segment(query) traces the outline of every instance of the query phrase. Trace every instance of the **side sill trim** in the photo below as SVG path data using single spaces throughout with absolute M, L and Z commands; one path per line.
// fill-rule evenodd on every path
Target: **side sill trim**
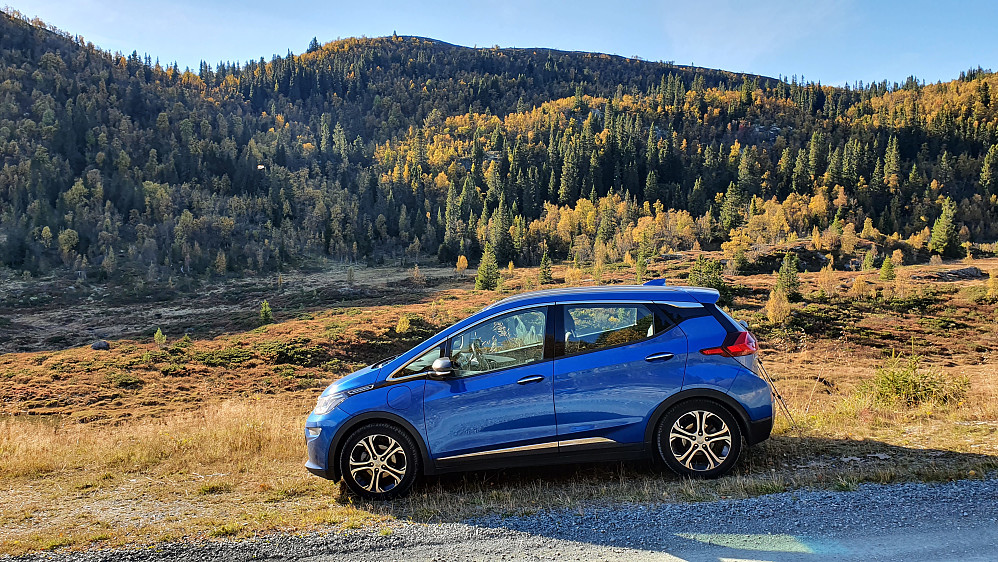
M 561 447 L 568 447 L 588 445 L 618 445 L 619 443 L 613 440 L 602 437 L 592 437 L 588 438 L 575 439 L 564 441 L 557 441 L 482 451 L 438 458 L 436 461 L 446 461 L 468 459 L 486 456 L 553 449 Z
M 438 458 L 436 461 L 445 461 L 479 457 L 483 456 L 541 450 L 555 448 L 558 446 L 557 442 L 542 443 L 498 449 L 475 452 Z

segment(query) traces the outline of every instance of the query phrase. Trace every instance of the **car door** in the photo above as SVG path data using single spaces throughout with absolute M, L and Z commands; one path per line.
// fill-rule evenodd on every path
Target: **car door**
M 443 380 L 427 380 L 424 392 L 424 411 L 428 448 L 438 467 L 499 462 L 505 457 L 528 456 L 556 450 L 556 426 L 554 414 L 552 344 L 553 322 L 549 323 L 548 307 L 535 307 L 496 316 L 479 323 L 452 337 L 445 345 L 455 372 Z
M 645 426 L 653 410 L 667 397 L 681 389 L 687 356 L 686 335 L 656 305 L 632 303 L 566 304 L 556 307 L 559 356 L 554 363 L 554 388 L 558 435 L 563 451 L 573 447 L 632 445 L 643 443 Z

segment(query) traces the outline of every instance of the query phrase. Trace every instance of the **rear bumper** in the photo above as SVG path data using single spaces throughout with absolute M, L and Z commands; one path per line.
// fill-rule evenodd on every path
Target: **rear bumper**
M 746 441 L 750 446 L 761 442 L 769 438 L 772 430 L 774 421 L 772 416 L 767 418 L 755 421 L 750 421 L 748 425 L 748 435 L 746 435 Z

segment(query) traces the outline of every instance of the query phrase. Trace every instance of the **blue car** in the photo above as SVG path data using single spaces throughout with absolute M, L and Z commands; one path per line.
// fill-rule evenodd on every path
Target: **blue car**
M 752 445 L 768 438 L 774 421 L 771 387 L 760 375 L 755 337 L 716 305 L 719 294 L 711 289 L 664 286 L 654 281 L 643 286 L 607 286 L 544 290 L 517 295 L 500 301 L 446 329 L 403 354 L 366 367 L 333 383 L 321 395 L 305 426 L 309 471 L 326 479 L 343 479 L 351 492 L 366 499 L 390 499 L 407 493 L 418 476 L 465 470 L 547 464 L 651 458 L 683 476 L 713 478 L 727 473 L 736 463 L 744 443 Z

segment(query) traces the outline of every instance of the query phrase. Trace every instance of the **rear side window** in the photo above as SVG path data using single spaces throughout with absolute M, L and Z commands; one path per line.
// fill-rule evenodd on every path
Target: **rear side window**
M 663 322 L 648 308 L 642 305 L 594 305 L 564 306 L 564 319 L 565 355 L 598 350 L 634 342 L 649 338 L 662 331 L 665 327 Z

